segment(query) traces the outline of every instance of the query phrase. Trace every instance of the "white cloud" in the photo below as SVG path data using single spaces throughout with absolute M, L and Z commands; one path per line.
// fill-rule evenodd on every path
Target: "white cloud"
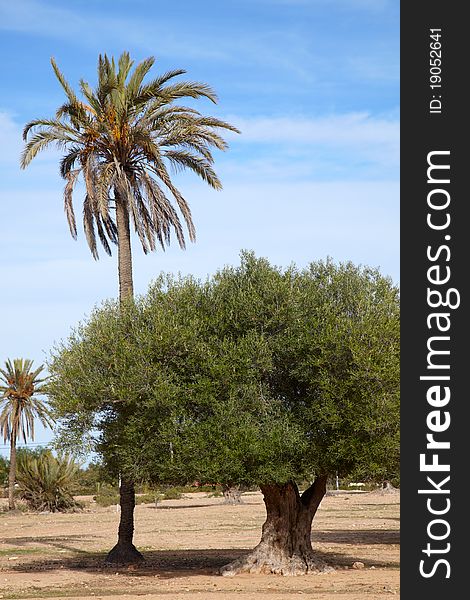
M 73 38 L 74 42 L 94 46 L 99 39 L 100 44 L 125 38 L 128 45 L 133 44 L 146 49 L 155 47 L 155 40 L 158 39 L 159 51 L 178 57 L 187 56 L 201 58 L 228 58 L 230 54 L 225 54 L 217 44 L 201 44 L 200 39 L 190 35 L 173 34 L 174 28 L 165 27 L 163 21 L 150 23 L 140 18 L 122 18 L 106 13 L 101 16 L 88 11 L 85 13 L 67 8 L 52 7 L 43 2 L 32 0 L 21 0 L 17 2 L 0 4 L 0 29 L 34 34 L 68 41 Z
M 0 3 L 0 29 L 38 35 L 53 39 L 65 40 L 90 47 L 111 43 L 125 39 L 128 46 L 135 46 L 153 54 L 158 47 L 158 57 L 165 56 L 178 61 L 191 59 L 215 61 L 239 65 L 248 64 L 288 71 L 302 81 L 311 83 L 319 78 L 317 71 L 324 69 L 318 51 L 311 50 L 311 39 L 299 34 L 297 30 L 287 30 L 281 25 L 268 27 L 255 31 L 250 28 L 233 25 L 222 28 L 211 26 L 206 19 L 199 19 L 196 28 L 191 20 L 183 19 L 176 26 L 162 13 L 148 21 L 138 11 L 128 15 L 118 9 L 112 13 L 99 11 L 98 7 L 85 14 L 69 3 L 66 8 L 49 5 L 41 0 L 19 0 L 13 3 Z M 352 2 L 367 6 L 382 0 L 346 0 L 346 6 Z M 341 0 L 334 0 L 341 5 Z
M 316 118 L 298 117 L 248 118 L 233 116 L 228 118 L 241 129 L 243 135 L 236 137 L 239 141 L 264 143 L 271 142 L 314 144 L 321 143 L 331 145 L 344 144 L 351 145 L 372 143 L 377 144 L 399 144 L 399 125 L 397 120 L 380 117 L 375 117 L 365 112 L 359 112 L 326 116 Z
M 229 139 L 234 148 L 250 148 L 251 152 L 235 162 L 231 156 L 222 165 L 226 172 L 236 174 L 241 169 L 247 175 L 252 175 L 259 180 L 263 175 L 278 178 L 300 177 L 328 179 L 339 177 L 350 177 L 356 171 L 354 178 L 361 177 L 387 178 L 398 177 L 399 157 L 399 121 L 396 115 L 386 116 L 374 116 L 365 112 L 320 116 L 315 118 L 307 117 L 258 117 L 248 118 L 231 115 L 226 120 L 235 124 L 242 132 L 240 136 L 230 135 Z

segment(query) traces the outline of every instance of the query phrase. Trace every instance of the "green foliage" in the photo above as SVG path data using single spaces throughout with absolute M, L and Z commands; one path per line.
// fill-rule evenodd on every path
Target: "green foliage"
M 34 447 L 36 448 L 21 447 L 17 449 L 17 459 L 18 461 L 22 460 L 26 460 L 36 458 L 38 458 L 48 451 L 46 447 L 40 446 Z
M 119 491 L 118 487 L 109 485 L 110 484 L 99 485 L 98 491 L 93 498 L 99 506 L 106 507 L 113 505 L 119 504 Z
M 161 499 L 168 500 L 177 500 L 182 498 L 183 494 L 181 490 L 177 487 L 169 487 L 167 488 L 162 490 L 161 497 Z
M 205 283 L 188 278 L 160 277 L 145 296 L 122 308 L 110 303 L 97 310 L 54 352 L 50 362 L 50 400 L 61 420 L 62 442 L 76 445 L 84 432 L 97 431 L 97 449 L 112 472 L 127 470 L 135 479 L 161 483 L 211 482 L 251 486 L 261 483 L 312 480 L 315 475 L 368 472 L 369 477 L 389 479 L 397 472 L 399 447 L 399 291 L 376 270 L 325 261 L 314 262 L 306 269 L 278 269 L 246 252 L 239 267 L 226 267 Z
M 144 494 L 138 495 L 136 495 L 136 504 L 156 504 L 162 500 L 164 495 L 157 491 L 153 492 L 153 493 L 149 492 Z
M 166 486 L 149 491 L 142 494 L 137 494 L 135 500 L 137 505 L 142 504 L 157 503 L 162 500 L 181 499 L 183 495 L 183 488 L 171 486 L 173 487 Z M 105 484 L 100 486 L 97 494 L 93 496 L 93 498 L 99 506 L 106 507 L 119 504 L 119 491 L 118 487 Z
M 44 450 L 39 456 L 28 453 L 20 453 L 18 457 L 17 470 L 17 481 L 19 488 L 19 497 L 26 502 L 29 508 L 36 511 L 64 512 L 79 507 L 78 503 L 74 500 L 71 492 L 79 467 L 71 458 L 65 455 L 56 457 L 48 450 Z
M 9 463 L 8 462 L 3 456 L 0 456 L 0 487 L 6 486 L 8 482 Z
M 92 462 L 84 468 L 80 468 L 77 474 L 73 490 L 75 495 L 86 495 L 99 493 L 104 484 L 109 484 L 116 485 L 117 482 L 110 477 L 107 471 L 102 464 L 96 462 Z

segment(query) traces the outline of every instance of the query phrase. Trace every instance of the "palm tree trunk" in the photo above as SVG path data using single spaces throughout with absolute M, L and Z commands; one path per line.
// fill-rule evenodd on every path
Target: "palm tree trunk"
M 115 190 L 116 216 L 116 222 L 118 234 L 118 265 L 119 287 L 119 296 L 121 304 L 125 299 L 133 297 L 133 285 L 132 262 L 131 246 L 130 227 L 129 213 L 126 204 Z
M 118 533 L 118 542 L 108 554 L 106 558 L 106 563 L 131 564 L 139 563 L 144 560 L 142 554 L 137 550 L 133 544 L 134 521 L 135 493 L 134 482 L 129 477 L 122 477 L 120 487 L 120 504 L 121 508 L 120 521 Z
M 14 493 L 15 489 L 16 473 L 16 432 L 12 432 L 10 442 L 10 456 L 9 479 L 9 510 L 13 510 L 17 507 L 15 507 Z
M 110 563 L 127 564 L 138 563 L 144 560 L 142 555 L 133 544 L 135 496 L 135 490 L 134 481 L 129 477 L 123 474 L 120 485 L 120 520 L 118 532 L 118 542 L 107 555 L 106 562 Z M 126 205 L 115 188 L 116 222 L 118 233 L 118 265 L 119 287 L 119 299 L 121 304 L 133 298 L 133 287 L 132 260 L 129 213 Z

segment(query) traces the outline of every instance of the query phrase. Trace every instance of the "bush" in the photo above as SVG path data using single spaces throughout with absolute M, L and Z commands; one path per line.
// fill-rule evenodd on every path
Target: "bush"
M 165 489 L 162 492 L 162 499 L 169 500 L 177 499 L 181 499 L 182 497 L 182 493 L 179 487 L 170 487 Z
M 136 504 L 156 504 L 161 501 L 164 497 L 162 493 L 155 491 L 156 492 L 151 492 L 145 493 L 141 495 L 136 496 Z
M 165 488 L 145 491 L 143 494 L 138 494 L 135 499 L 136 505 L 143 504 L 153 504 L 162 500 L 177 499 L 182 499 L 182 488 L 176 487 Z M 93 498 L 99 506 L 106 507 L 119 504 L 120 500 L 118 488 L 107 484 L 103 484 L 99 486 L 99 491 Z
M 79 469 L 79 465 L 75 463 L 69 455 L 55 457 L 48 449 L 37 456 L 25 453 L 19 456 L 17 467 L 17 474 L 18 494 L 20 499 L 24 500 L 29 508 L 35 511 L 65 512 L 82 507 L 74 499 L 71 491 Z
M 181 499 L 185 490 L 186 492 L 187 486 L 173 486 L 171 487 L 162 487 L 154 489 L 146 489 L 144 493 L 136 496 L 136 504 L 142 504 L 157 503 L 163 500 L 170 500 Z
M 117 482 L 110 477 L 104 466 L 98 463 L 91 462 L 84 468 L 82 467 L 79 471 L 74 490 L 74 495 L 88 495 L 99 494 L 101 486 L 106 483 L 116 487 Z

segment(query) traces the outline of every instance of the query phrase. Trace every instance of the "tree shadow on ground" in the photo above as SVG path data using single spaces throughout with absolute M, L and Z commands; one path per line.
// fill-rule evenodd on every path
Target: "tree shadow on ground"
M 104 563 L 107 552 L 89 552 L 71 547 L 63 543 L 78 538 L 82 542 L 88 538 L 78 535 L 73 536 L 32 538 L 10 538 L 5 542 L 19 545 L 33 542 L 46 544 L 54 548 L 71 551 L 72 555 L 59 557 L 54 556 L 43 559 L 39 557 L 29 558 L 8 568 L 15 572 L 39 572 L 60 570 L 81 570 L 94 573 L 124 573 L 131 577 L 160 577 L 169 579 L 194 575 L 216 576 L 221 567 L 249 553 L 251 549 L 219 549 L 141 550 L 146 560 L 141 565 L 128 567 L 116 565 L 108 565 Z M 391 560 L 378 560 L 363 557 L 359 547 L 370 545 L 399 544 L 399 532 L 395 530 L 355 530 L 314 532 L 313 543 L 318 558 L 337 569 L 343 569 L 350 566 L 357 561 L 364 563 L 364 567 L 387 568 L 399 568 L 399 562 Z M 346 554 L 330 550 L 326 552 L 315 548 L 315 543 L 339 543 L 351 546 L 351 553 Z
M 157 550 L 140 550 L 144 553 L 145 560 L 142 564 L 129 566 L 115 565 L 109 565 L 105 563 L 106 552 L 81 552 L 71 556 L 51 557 L 46 559 L 36 558 L 9 566 L 10 571 L 19 572 L 69 570 L 80 570 L 93 573 L 113 573 L 120 572 L 133 577 L 158 576 L 167 578 L 184 577 L 191 575 L 214 575 L 224 565 L 248 553 L 249 550 L 241 549 Z
M 226 504 L 226 506 L 223 502 L 216 504 L 201 504 L 167 505 L 162 505 L 158 504 L 156 507 L 154 504 L 145 504 L 144 506 L 147 508 L 159 510 L 168 510 L 198 508 L 203 508 L 208 509 L 215 508 L 220 509 L 220 505 L 221 506 L 233 507 L 242 506 L 256 505 L 260 503 L 242 501 L 244 502 L 233 504 Z
M 393 529 L 358 529 L 353 531 L 349 530 L 341 530 L 333 529 L 331 530 L 325 530 L 313 531 L 312 538 L 313 543 L 317 542 L 324 543 L 338 543 L 355 546 L 356 545 L 387 545 L 400 543 L 400 534 L 399 530 Z
M 80 549 L 75 546 L 64 543 L 65 542 L 73 542 L 76 540 L 81 542 L 79 543 L 92 542 L 102 537 L 100 536 L 77 534 L 69 534 L 71 535 L 57 536 L 30 536 L 3 538 L 2 542 L 13 546 L 22 547 L 26 547 L 32 544 L 39 544 L 48 546 L 60 550 L 64 550 L 72 552 L 76 554 L 88 554 L 88 551 Z M 14 548 L 10 551 L 14 554 Z

